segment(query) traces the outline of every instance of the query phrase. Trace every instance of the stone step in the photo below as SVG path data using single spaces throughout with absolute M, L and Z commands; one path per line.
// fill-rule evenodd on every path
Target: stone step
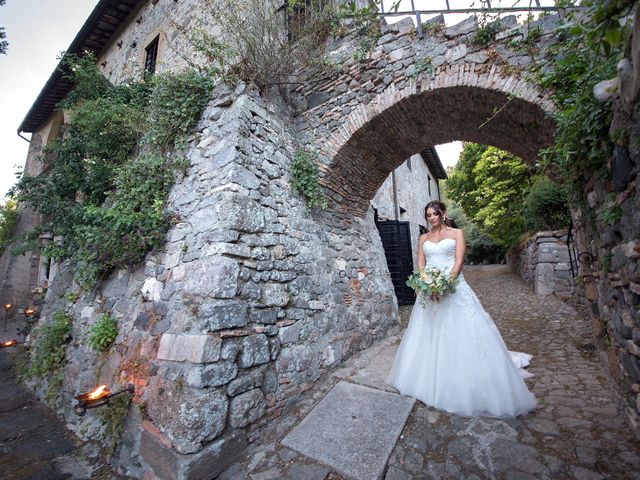
M 319 404 L 283 439 L 282 444 L 328 466 L 348 479 L 361 480 L 381 479 L 387 462 L 415 402 L 412 398 L 342 381 L 335 385 Z

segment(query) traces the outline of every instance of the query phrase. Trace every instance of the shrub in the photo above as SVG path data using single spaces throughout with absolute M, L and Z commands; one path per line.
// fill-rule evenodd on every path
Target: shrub
M 307 210 L 319 206 L 326 209 L 326 202 L 324 192 L 319 183 L 318 179 L 317 152 L 312 152 L 300 150 L 295 153 L 291 168 L 291 184 L 293 189 L 305 198 Z
M 530 231 L 555 230 L 568 227 L 570 220 L 566 187 L 560 185 L 545 177 L 539 177 L 534 183 L 524 204 L 523 209 L 523 214 L 525 221 L 525 228 Z
M 118 324 L 115 318 L 108 314 L 103 314 L 97 322 L 93 326 L 90 331 L 89 342 L 90 346 L 96 350 L 101 351 L 106 351 L 112 344 L 115 340 L 119 332 Z
M 253 83 L 262 89 L 275 85 L 291 82 L 291 76 L 298 67 L 306 65 L 312 59 L 314 51 L 319 47 L 328 34 L 334 17 L 331 9 L 322 7 L 320 3 L 315 1 L 305 2 L 294 0 L 286 1 L 283 9 L 278 8 L 282 3 L 259 0 L 249 0 L 241 2 L 225 2 L 221 5 L 212 6 L 214 19 L 224 33 L 224 48 L 217 42 L 213 42 L 212 52 L 204 51 L 206 56 L 214 56 L 222 50 L 229 56 L 230 70 L 231 74 L 248 83 Z

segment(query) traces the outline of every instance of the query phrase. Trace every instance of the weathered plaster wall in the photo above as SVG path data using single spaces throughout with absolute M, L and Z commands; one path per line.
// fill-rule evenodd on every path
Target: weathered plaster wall
M 396 178 L 398 207 L 407 210 L 403 213 L 399 212 L 398 220 L 409 222 L 411 237 L 414 267 L 417 267 L 417 251 L 420 232 L 420 226 L 426 227 L 426 221 L 424 217 L 424 206 L 430 201 L 438 198 L 438 192 L 437 181 L 428 168 L 426 163 L 420 154 L 415 154 L 393 171 Z M 393 194 L 393 182 L 390 174 L 375 195 L 371 202 L 372 207 L 378 210 L 379 220 L 395 220 L 395 210 Z M 431 191 L 427 184 L 431 182 Z M 408 166 L 409 161 L 411 162 L 411 170 Z

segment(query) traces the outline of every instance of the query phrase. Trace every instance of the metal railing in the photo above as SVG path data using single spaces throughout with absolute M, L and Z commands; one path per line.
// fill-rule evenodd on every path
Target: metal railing
M 366 7 L 371 10 L 371 14 L 382 18 L 393 17 L 415 17 L 418 38 L 424 38 L 422 17 L 443 14 L 495 14 L 527 12 L 556 12 L 580 7 L 542 6 L 540 0 L 504 0 L 509 2 L 509 6 L 502 6 L 502 0 L 483 0 L 479 0 L 478 6 L 475 1 L 470 0 L 468 7 L 451 7 L 451 0 L 442 0 L 438 2 L 441 8 L 416 8 L 416 4 L 421 0 L 410 0 L 411 9 L 400 9 L 401 0 L 355 0 L 355 4 L 361 8 Z M 305 0 L 296 2 L 293 6 L 287 1 L 279 9 L 284 11 L 285 23 L 290 40 L 295 38 L 295 32 L 302 28 L 312 16 L 327 8 L 334 8 L 340 4 L 351 4 L 354 0 Z M 432 5 L 437 2 L 429 0 L 428 4 Z M 343 14 L 349 16 L 348 12 Z
M 480 5 L 475 7 L 475 1 L 470 1 L 469 7 L 451 7 L 449 0 L 444 0 L 444 8 L 415 9 L 416 0 L 410 0 L 411 6 L 411 10 L 399 10 L 400 0 L 380 0 L 375 2 L 378 6 L 378 15 L 383 17 L 392 16 L 415 16 L 417 34 L 419 38 L 423 38 L 424 34 L 422 24 L 422 15 L 455 14 L 474 13 L 487 14 L 492 13 L 499 14 L 503 13 L 534 12 L 556 12 L 566 10 L 566 7 L 548 6 L 542 6 L 539 0 L 514 0 L 509 7 L 503 7 L 500 0 L 498 0 L 498 6 L 496 6 L 496 0 L 492 6 L 491 0 L 480 0 Z
M 574 281 L 580 273 L 581 275 L 582 265 L 589 266 L 597 259 L 594 255 L 587 251 L 577 252 L 576 245 L 576 241 L 573 234 L 574 230 L 573 222 L 571 219 L 568 229 L 566 243 L 569 255 L 570 270 Z

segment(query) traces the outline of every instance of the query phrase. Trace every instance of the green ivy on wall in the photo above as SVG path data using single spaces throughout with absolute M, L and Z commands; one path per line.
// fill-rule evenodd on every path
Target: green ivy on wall
M 66 350 L 71 339 L 72 323 L 72 318 L 69 314 L 62 311 L 58 311 L 54 313 L 51 321 L 35 329 L 32 334 L 33 353 L 30 360 L 24 364 L 25 370 L 20 373 L 23 378 L 48 378 L 48 387 L 45 397 L 48 401 L 53 403 L 58 399 L 64 376 L 64 367 L 66 363 Z
M 59 107 L 72 112 L 72 121 L 65 126 L 61 137 L 46 147 L 45 159 L 49 159 L 46 174 L 35 176 L 24 175 L 13 190 L 18 202 L 28 205 L 41 213 L 46 220 L 43 225 L 27 234 L 16 253 L 34 249 L 58 262 L 69 261 L 75 273 L 75 280 L 84 287 L 91 287 L 115 269 L 128 267 L 140 262 L 149 251 L 162 243 L 173 216 L 165 208 L 168 192 L 176 177 L 187 165 L 185 159 L 172 152 L 184 146 L 209 98 L 214 79 L 190 69 L 182 72 L 151 76 L 141 80 L 113 86 L 97 69 L 95 56 L 66 56 L 63 61 L 65 74 L 77 86 Z M 57 240 L 47 245 L 40 245 L 39 236 L 43 231 L 52 234 Z
M 312 152 L 305 150 L 300 150 L 295 153 L 291 166 L 291 184 L 293 189 L 305 199 L 307 210 L 316 207 L 326 208 L 326 198 L 318 179 L 319 171 L 317 163 L 318 155 L 316 151 Z
M 588 177 L 597 172 L 607 176 L 607 160 L 613 149 L 613 143 L 608 132 L 612 117 L 612 101 L 601 103 L 594 98 L 593 89 L 598 82 L 616 77 L 616 64 L 621 59 L 630 28 L 623 20 L 631 12 L 634 3 L 627 0 L 587 0 L 579 3 L 584 8 L 578 13 L 569 13 L 568 24 L 559 42 L 548 50 L 555 56 L 552 70 L 539 68 L 535 72 L 536 79 L 548 90 L 557 108 L 554 114 L 556 125 L 555 144 L 544 152 L 544 165 L 562 176 L 573 191 L 581 192 Z M 574 2 L 561 2 L 571 6 Z

